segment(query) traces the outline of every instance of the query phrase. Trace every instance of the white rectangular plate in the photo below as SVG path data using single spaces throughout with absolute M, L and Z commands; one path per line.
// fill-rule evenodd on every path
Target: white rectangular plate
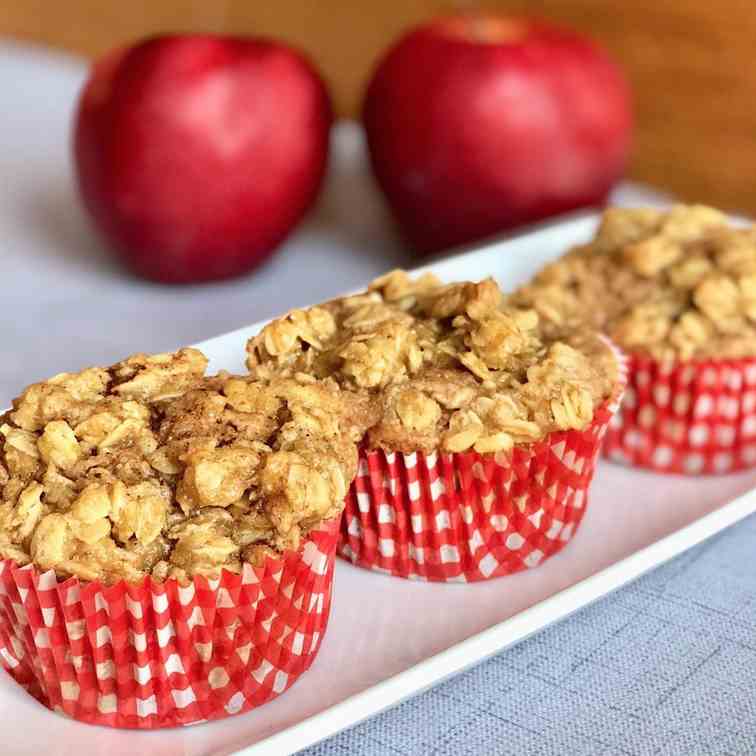
M 73 722 L 44 709 L 5 676 L 0 676 L 0 739 L 8 753 L 39 753 L 51 747 L 59 754 L 230 754 L 283 754 L 298 750 L 384 709 L 501 650 L 590 603 L 756 510 L 756 470 L 736 475 L 698 479 L 655 475 L 602 462 L 598 469 L 585 519 L 571 546 L 536 569 L 480 584 L 430 584 L 406 581 L 364 571 L 342 562 L 337 565 L 333 609 L 328 631 L 314 666 L 282 697 L 254 712 L 195 727 L 149 732 L 110 730 Z M 579 216 L 427 266 L 447 281 L 495 276 L 507 290 L 519 284 L 571 245 L 588 239 L 597 223 L 594 216 Z M 211 370 L 243 371 L 244 341 L 261 327 L 261 323 L 199 344 L 211 359 Z

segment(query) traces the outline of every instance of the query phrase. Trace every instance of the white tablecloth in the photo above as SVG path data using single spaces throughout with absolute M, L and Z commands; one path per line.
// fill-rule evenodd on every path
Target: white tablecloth
M 195 342 L 277 314 L 293 306 L 311 303 L 365 283 L 390 267 L 415 265 L 416 258 L 402 245 L 367 169 L 362 133 L 356 124 L 345 122 L 334 128 L 331 167 L 317 207 L 268 264 L 247 276 L 224 283 L 189 287 L 162 286 L 139 280 L 124 270 L 91 231 L 79 203 L 72 177 L 69 143 L 75 100 L 86 73 L 85 62 L 49 51 L 8 41 L 0 45 L 0 94 L 2 105 L 0 124 L 0 281 L 3 287 L 0 314 L 0 407 L 6 406 L 25 384 L 61 371 L 78 369 L 91 364 L 107 364 L 136 351 L 160 351 Z M 628 184 L 617 191 L 615 200 L 634 204 L 654 197 L 651 192 Z

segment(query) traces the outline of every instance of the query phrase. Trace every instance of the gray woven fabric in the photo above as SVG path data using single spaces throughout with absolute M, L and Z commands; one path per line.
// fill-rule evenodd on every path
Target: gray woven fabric
M 303 752 L 300 756 L 331 756 L 347 754 L 464 756 L 551 754 L 610 756 L 617 754 L 756 754 L 756 515 L 663 566 L 607 598 L 434 689 Z

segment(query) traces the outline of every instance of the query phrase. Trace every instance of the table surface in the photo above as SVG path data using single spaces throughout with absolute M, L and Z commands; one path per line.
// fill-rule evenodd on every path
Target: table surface
M 756 538 L 756 520 L 751 519 L 615 595 L 443 685 L 305 752 L 310 756 L 353 753 L 408 754 L 573 753 L 577 754 L 744 753 L 756 752 L 756 576 L 753 555 Z M 344 123 L 335 128 L 330 172 L 317 208 L 267 265 L 247 277 L 219 284 L 187 287 L 163 287 L 137 280 L 119 266 L 89 229 L 74 192 L 69 157 L 69 129 L 75 98 L 86 71 L 80 61 L 8 42 L 0 46 L 0 90 L 5 98 L 0 131 L 0 169 L 5 180 L 0 185 L 0 279 L 4 283 L 0 336 L 6 358 L 0 362 L 0 406 L 4 406 L 26 384 L 56 372 L 114 361 L 131 352 L 164 350 L 203 339 L 358 286 L 391 267 L 414 265 L 413 256 L 401 243 L 367 172 L 361 134 L 356 125 Z M 616 202 L 632 203 L 659 199 L 642 188 L 624 185 L 614 194 Z

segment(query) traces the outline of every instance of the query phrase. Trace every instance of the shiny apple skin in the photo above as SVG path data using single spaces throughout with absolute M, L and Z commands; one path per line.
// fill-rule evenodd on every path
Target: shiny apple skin
M 152 38 L 127 49 L 114 51 L 95 65 L 80 98 L 74 128 L 73 151 L 79 190 L 96 227 L 133 271 L 146 278 L 169 283 L 199 282 L 232 277 L 250 270 L 268 258 L 292 230 L 315 200 L 326 170 L 332 111 L 325 83 L 300 53 L 276 41 L 218 36 L 180 35 Z
M 467 15 L 440 19 L 408 32 L 381 60 L 372 77 L 362 107 L 373 172 L 407 238 L 419 252 L 430 252 L 474 241 L 560 213 L 605 202 L 608 193 L 624 173 L 631 142 L 632 120 L 630 91 L 621 73 L 605 52 L 585 38 L 533 20 Z M 486 34 L 486 24 L 494 24 L 493 34 Z M 484 39 L 475 38 L 482 27 Z M 499 36 L 495 25 L 505 29 Z

